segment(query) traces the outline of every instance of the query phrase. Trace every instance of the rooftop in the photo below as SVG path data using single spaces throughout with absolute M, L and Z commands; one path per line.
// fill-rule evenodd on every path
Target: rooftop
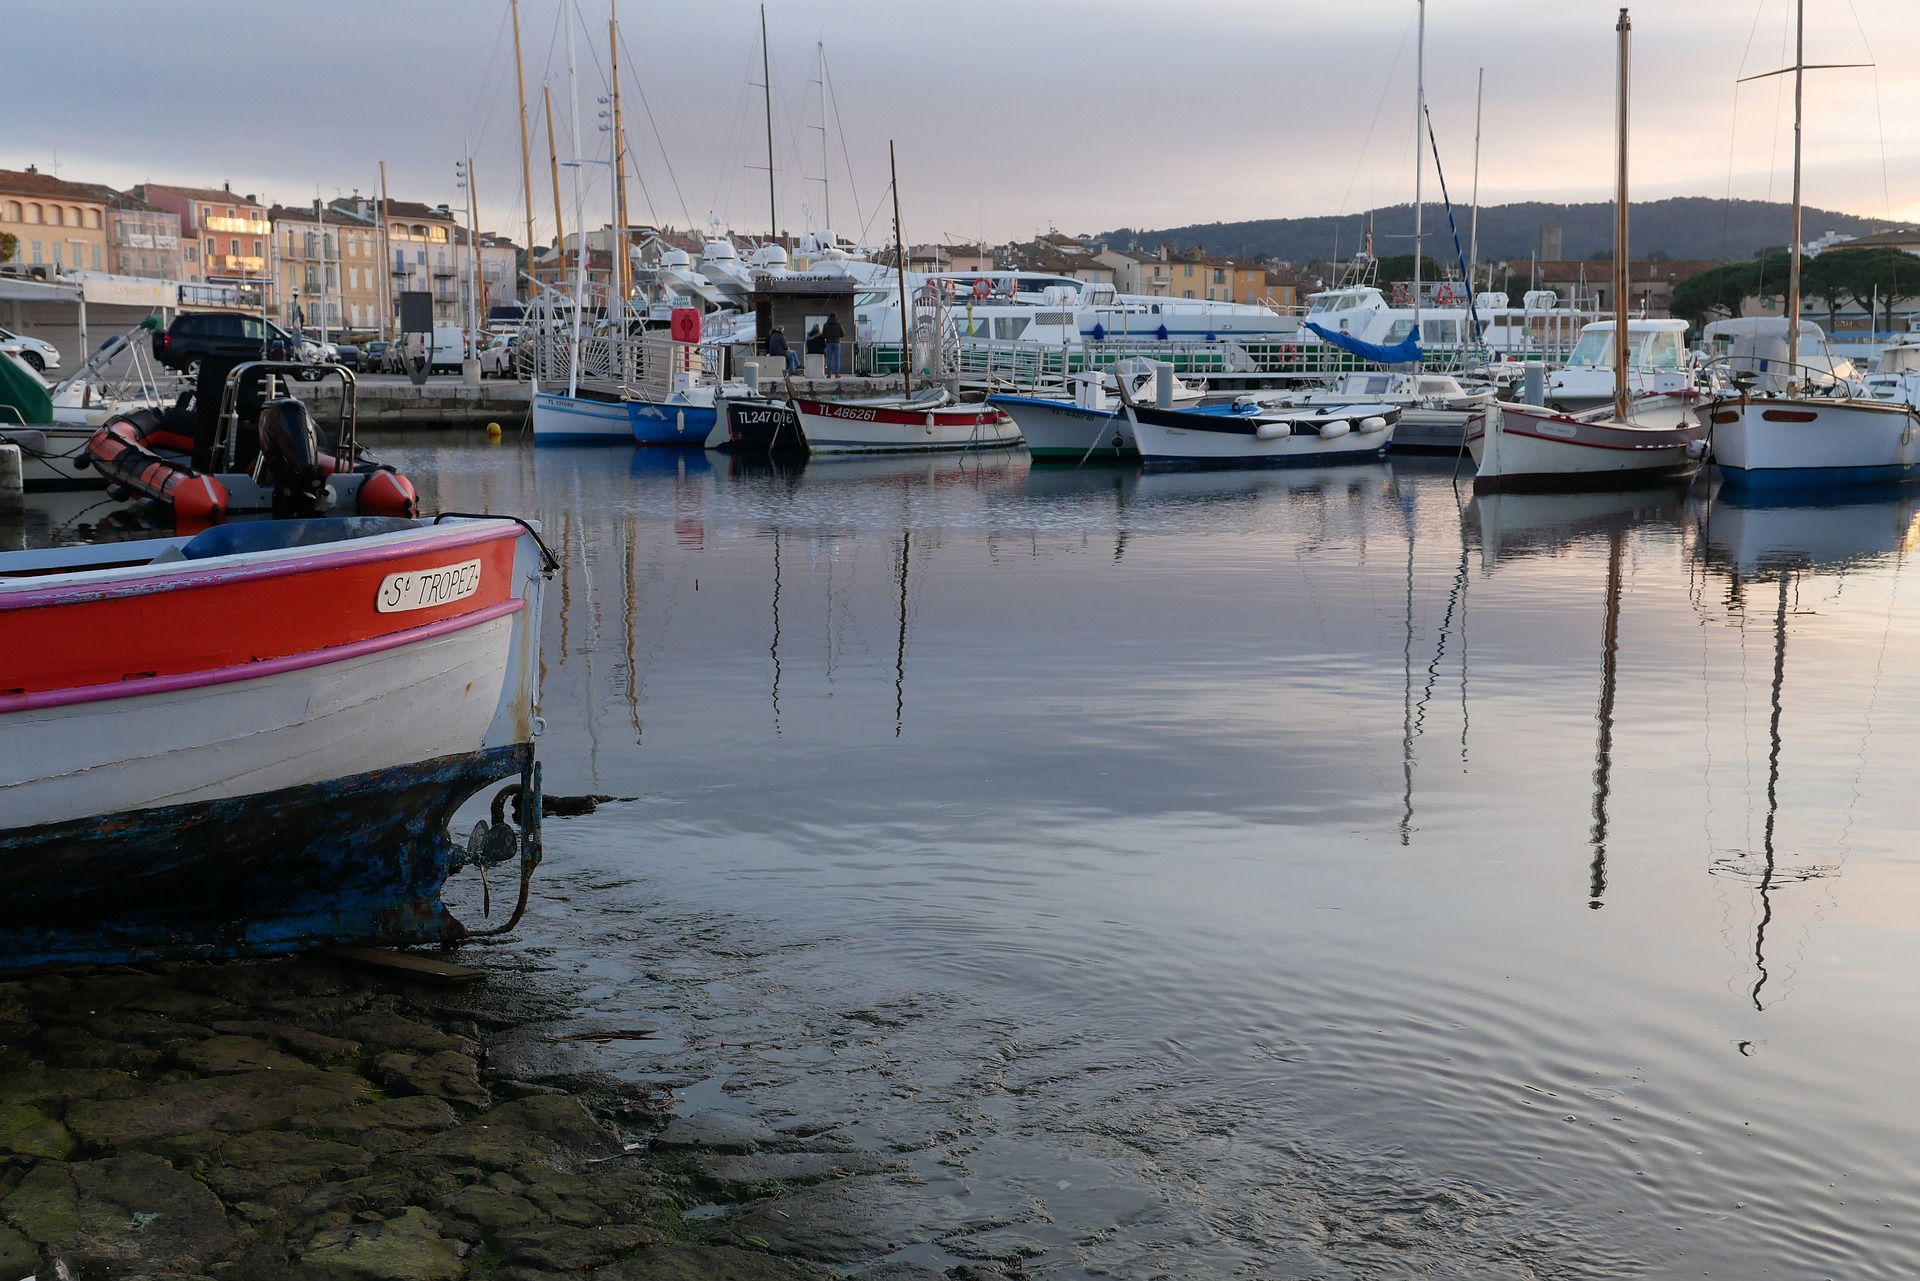
M 24 171 L 0 170 L 0 191 L 18 195 L 33 195 L 94 202 L 104 201 L 107 197 L 99 193 L 112 190 L 85 184 L 71 183 L 29 167 Z

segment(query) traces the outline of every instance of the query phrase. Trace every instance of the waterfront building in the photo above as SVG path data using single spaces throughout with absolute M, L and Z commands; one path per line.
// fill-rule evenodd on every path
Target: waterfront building
M 99 189 L 58 179 L 31 166 L 22 171 L 0 170 L 0 231 L 18 238 L 14 261 L 29 265 L 48 265 L 60 271 L 79 270 L 108 271 L 107 202 Z
M 234 194 L 229 183 L 217 189 L 149 183 L 131 188 L 131 194 L 158 209 L 177 214 L 181 224 L 183 281 L 235 288 L 243 295 L 262 294 L 264 305 L 274 306 L 267 257 L 271 229 L 267 207 L 251 195 Z

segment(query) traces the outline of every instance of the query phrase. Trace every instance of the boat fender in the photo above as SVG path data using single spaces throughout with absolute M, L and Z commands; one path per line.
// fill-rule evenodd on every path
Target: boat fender
M 1707 442 L 1703 439 L 1698 439 L 1687 442 L 1685 452 L 1688 459 L 1697 461 L 1703 458 L 1707 452 Z
M 358 509 L 362 514 L 413 517 L 418 514 L 418 495 L 412 483 L 403 475 L 389 467 L 383 467 L 368 475 L 360 487 L 357 498 Z
M 1291 428 L 1289 424 L 1284 422 L 1266 422 L 1258 425 L 1255 430 L 1256 439 L 1267 441 L 1286 439 L 1291 435 Z
M 223 520 L 229 507 L 229 496 L 223 484 L 210 475 L 194 474 L 182 478 L 170 491 L 177 526 L 188 527 L 216 524 Z
M 1325 440 L 1337 439 L 1349 433 L 1351 429 L 1349 422 L 1342 420 L 1335 420 L 1319 425 L 1318 432 L 1320 439 Z
M 1384 430 L 1387 425 L 1386 417 L 1375 415 L 1361 419 L 1356 426 L 1356 430 L 1361 433 L 1370 433 Z

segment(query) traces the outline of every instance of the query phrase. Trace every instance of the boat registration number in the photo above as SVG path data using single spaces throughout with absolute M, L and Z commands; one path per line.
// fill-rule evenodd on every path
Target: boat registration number
M 459 564 L 387 575 L 381 582 L 376 599 L 376 611 L 382 613 L 406 612 L 448 604 L 475 595 L 479 589 L 481 578 L 481 560 L 473 559 Z

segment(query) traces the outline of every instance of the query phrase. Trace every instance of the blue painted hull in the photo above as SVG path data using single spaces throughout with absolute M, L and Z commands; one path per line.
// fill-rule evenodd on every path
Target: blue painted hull
M 225 800 L 169 806 L 0 832 L 0 970 L 52 965 L 255 956 L 352 943 L 393 945 L 454 942 L 468 933 L 441 903 L 440 891 L 459 853 L 445 825 L 458 806 L 491 783 L 521 779 L 533 761 L 530 743 L 449 756 L 321 783 Z
M 628 400 L 627 404 L 634 442 L 641 445 L 703 446 L 716 424 L 716 409 L 710 406 Z
M 1852 489 L 1893 486 L 1920 478 L 1920 466 L 1895 465 L 1833 468 L 1786 468 L 1754 469 L 1732 468 L 1721 465 L 1720 470 L 1724 487 L 1749 492 L 1793 492 L 1805 494 L 1838 488 Z

